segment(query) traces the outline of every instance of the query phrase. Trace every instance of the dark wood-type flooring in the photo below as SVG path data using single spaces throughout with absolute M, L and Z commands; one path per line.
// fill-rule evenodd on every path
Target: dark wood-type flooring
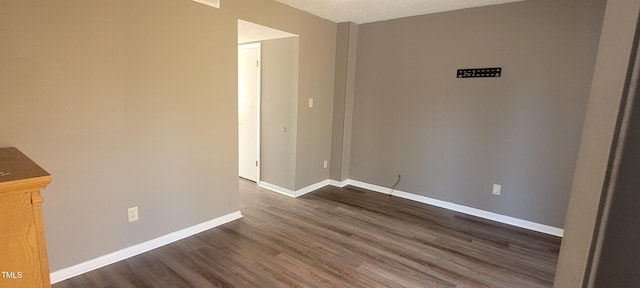
M 254 183 L 243 180 L 239 182 L 243 218 L 154 250 L 56 284 L 53 288 L 121 287 L 552 287 L 560 243 L 559 238 L 501 224 L 399 198 L 355 188 L 325 187 L 295 200 L 257 187 Z

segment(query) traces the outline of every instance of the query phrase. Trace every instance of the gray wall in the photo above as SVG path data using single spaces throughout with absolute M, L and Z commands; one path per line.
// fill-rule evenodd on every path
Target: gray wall
M 269 27 L 295 34 L 300 36 L 299 49 L 299 78 L 296 147 L 296 171 L 294 191 L 329 178 L 329 169 L 323 169 L 323 161 L 330 159 L 331 144 L 332 114 L 334 87 L 334 71 L 336 36 L 336 23 L 294 9 L 286 5 L 270 0 L 240 0 L 236 1 L 224 1 L 222 11 L 230 11 L 234 17 Z M 311 109 L 307 107 L 308 98 L 314 98 L 315 106 Z
M 340 181 L 348 179 L 351 147 L 353 104 L 355 92 L 355 83 L 357 52 L 358 24 L 350 22 L 338 23 L 337 41 L 336 46 L 335 83 L 335 93 L 334 97 L 332 139 L 330 169 L 330 179 Z
M 640 265 L 640 231 L 637 227 L 640 216 L 640 210 L 637 205 L 640 201 L 640 95 L 640 90 L 637 85 L 640 78 L 637 69 L 640 69 L 636 50 L 636 72 L 633 79 L 633 85 L 630 97 L 628 123 L 626 120 L 622 128 L 625 133 L 620 135 L 620 142 L 617 169 L 613 168 L 612 186 L 608 196 L 608 204 L 605 212 L 607 216 L 603 224 L 607 228 L 603 232 L 599 261 L 595 275 L 595 287 L 609 287 L 632 288 L 640 286 L 640 274 L 637 269 Z
M 336 23 L 294 9 L 281 3 L 269 0 L 239 0 L 235 1 L 224 1 L 221 12 L 228 12 L 235 17 L 261 25 L 292 33 L 300 36 L 299 47 L 299 68 L 296 149 L 296 170 L 294 191 L 329 178 L 329 169 L 323 169 L 323 161 L 330 159 L 331 147 L 332 113 L 334 89 L 334 71 L 336 36 Z M 314 98 L 314 108 L 308 108 L 308 98 Z
M 402 181 L 397 188 L 404 191 L 557 227 L 563 226 L 580 139 L 605 4 L 603 0 L 540 1 L 529 1 L 365 24 L 359 27 L 358 52 L 350 170 L 349 178 L 388 187 L 402 174 Z M 503 77 L 486 79 L 456 79 L 456 69 L 490 67 L 503 67 Z M 492 183 L 503 184 L 502 196 L 491 195 Z
M 261 171 L 261 180 L 291 190 L 295 189 L 295 169 L 297 118 L 298 84 L 298 37 L 291 37 L 276 40 L 262 41 L 261 49 L 262 69 L 261 78 L 262 82 L 261 105 Z
M 187 0 L 125 0 L 103 1 L 60 0 L 44 1 L 0 1 L 0 36 L 2 40 L 0 61 L 0 147 L 16 146 L 53 174 L 53 182 L 43 193 L 44 220 L 51 270 L 54 271 L 239 210 L 237 150 L 237 22 L 238 18 L 300 35 L 300 97 L 315 97 L 318 110 L 299 112 L 298 129 L 315 133 L 298 135 L 298 154 L 306 156 L 296 164 L 301 168 L 296 184 L 301 185 L 328 177 L 328 170 L 322 170 L 322 159 L 328 159 L 330 147 L 336 24 L 274 1 L 256 0 L 222 1 L 222 9 L 215 9 Z M 127 223 L 126 208 L 140 206 L 140 222 Z
M 572 187 L 565 225 L 565 233 L 561 248 L 554 287 L 562 288 L 585 287 L 585 275 L 593 240 L 603 189 L 607 179 L 614 135 L 632 51 L 640 7 L 640 0 L 608 0 L 607 4 L 592 85 Z

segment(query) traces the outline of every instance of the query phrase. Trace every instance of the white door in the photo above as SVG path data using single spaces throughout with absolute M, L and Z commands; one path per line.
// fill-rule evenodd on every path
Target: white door
M 255 182 L 259 182 L 259 144 L 260 136 L 259 132 L 260 90 L 260 43 L 238 45 L 238 138 L 239 148 L 239 176 L 251 180 Z

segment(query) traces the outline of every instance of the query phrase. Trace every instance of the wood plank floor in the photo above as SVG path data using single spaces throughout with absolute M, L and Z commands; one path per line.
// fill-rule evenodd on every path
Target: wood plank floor
M 399 198 L 355 188 L 325 187 L 295 200 L 257 187 L 254 183 L 240 180 L 241 207 L 244 218 L 134 257 L 53 285 L 54 288 L 117 287 L 510 287 L 552 287 L 560 243 L 559 238 L 501 224 Z

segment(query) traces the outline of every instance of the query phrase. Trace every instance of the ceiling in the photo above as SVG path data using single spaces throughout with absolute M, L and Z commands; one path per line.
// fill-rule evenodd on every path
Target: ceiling
M 499 4 L 522 1 L 524 0 L 275 0 L 301 10 L 338 23 L 343 22 L 353 22 L 359 24 L 426 14 Z

